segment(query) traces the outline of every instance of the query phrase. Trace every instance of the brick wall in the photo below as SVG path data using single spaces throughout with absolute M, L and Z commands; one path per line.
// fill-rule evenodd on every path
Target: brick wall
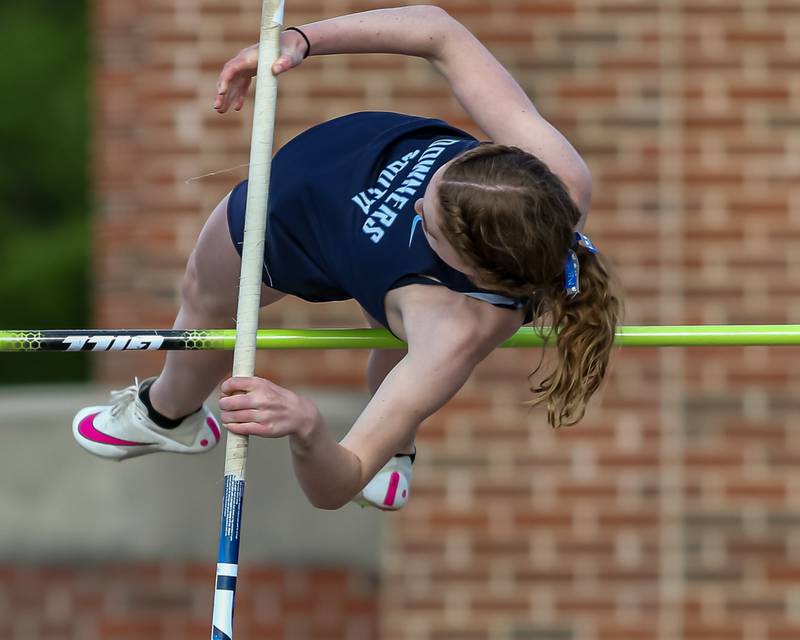
M 381 596 L 381 637 L 385 640 L 680 640 L 774 640 L 800 637 L 800 472 L 799 402 L 794 394 L 800 367 L 790 348 L 620 350 L 604 392 L 579 427 L 552 433 L 538 412 L 529 414 L 518 405 L 526 397 L 525 378 L 539 353 L 499 351 L 487 360 L 460 395 L 423 428 L 412 505 L 393 519 Z M 467 25 L 506 63 L 543 112 L 581 151 L 595 175 L 595 200 L 587 231 L 617 263 L 627 290 L 628 324 L 787 322 L 797 317 L 800 193 L 797 188 L 800 4 L 778 0 L 541 0 L 485 2 L 454 0 L 442 4 Z M 124 3 L 97 1 L 96 154 L 97 197 L 95 317 L 99 326 L 165 326 L 171 323 L 182 266 L 205 215 L 243 173 L 235 171 L 187 184 L 185 179 L 247 162 L 249 114 L 220 118 L 210 109 L 216 72 L 227 57 L 256 37 L 258 2 L 154 0 Z M 472 129 L 440 80 L 421 61 L 364 56 L 312 60 L 283 81 L 278 121 L 281 142 L 315 122 L 357 109 L 388 109 L 441 116 Z M 280 382 L 361 387 L 365 353 L 283 354 L 262 355 L 262 372 Z M 287 301 L 265 314 L 266 326 L 324 326 L 360 324 L 355 304 L 315 305 Z M 384 4 L 341 0 L 289 2 L 288 24 Z M 156 364 L 126 354 L 97 360 L 98 377 L 117 381 Z
M 0 625 L 0 640 L 185 640 L 209 637 L 210 631 L 209 605 L 213 600 L 213 565 L 163 564 L 99 566 L 79 569 L 70 567 L 26 568 L 0 568 L 0 610 L 5 614 Z M 248 586 L 237 591 L 236 620 L 236 637 L 284 640 L 371 640 L 375 637 L 376 605 L 374 581 L 359 572 L 336 569 L 289 570 L 271 566 L 243 567 L 240 580 Z

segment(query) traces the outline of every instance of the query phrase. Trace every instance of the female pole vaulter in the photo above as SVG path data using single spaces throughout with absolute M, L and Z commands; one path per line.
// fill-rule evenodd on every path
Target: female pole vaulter
M 229 378 L 222 383 L 221 422 L 234 433 L 290 439 L 295 474 L 312 505 L 333 510 L 352 500 L 387 510 L 402 508 L 409 496 L 415 436 L 422 422 L 455 395 L 478 363 L 530 319 L 557 329 L 556 363 L 542 381 L 532 385 L 532 405 L 544 404 L 552 427 L 577 423 L 605 374 L 622 303 L 607 262 L 582 232 L 590 206 L 592 184 L 588 168 L 569 141 L 540 115 L 516 81 L 466 28 L 435 6 L 415 6 L 353 14 L 287 29 L 281 38 L 281 55 L 271 70 L 277 75 L 297 68 L 307 56 L 347 53 L 390 53 L 424 58 L 440 72 L 461 104 L 492 142 L 484 143 L 440 120 L 383 112 L 356 113 L 315 126 L 282 147 L 273 160 L 261 305 L 270 305 L 289 293 L 312 302 L 356 299 L 371 326 L 383 326 L 408 343 L 407 351 L 373 351 L 367 373 L 372 398 L 341 443 L 325 430 L 323 418 L 310 400 L 261 378 Z M 78 443 L 96 455 L 117 460 L 155 452 L 202 453 L 217 444 L 220 428 L 203 402 L 231 369 L 230 352 L 169 352 L 161 374 L 112 394 L 111 405 L 84 408 L 74 418 L 73 430 Z M 190 257 L 182 287 L 182 303 L 174 328 L 228 328 L 235 314 L 247 182 L 237 185 L 212 212 Z M 220 74 L 215 107 L 220 114 L 241 109 L 257 65 L 257 46 L 250 46 L 230 60 Z

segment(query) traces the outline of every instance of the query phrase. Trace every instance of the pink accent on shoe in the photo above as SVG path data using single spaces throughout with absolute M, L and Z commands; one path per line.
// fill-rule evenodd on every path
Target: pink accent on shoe
M 200 441 L 200 445 L 203 447 L 207 447 L 209 443 L 207 439 L 203 439 Z
M 209 416 L 206 421 L 214 436 L 217 442 L 219 441 L 221 436 L 219 428 L 215 421 Z
M 383 501 L 384 506 L 393 506 L 395 499 L 397 490 L 400 480 L 400 474 L 397 472 L 393 472 L 390 479 L 389 485 L 386 496 L 384 502 Z
M 88 440 L 103 444 L 118 446 L 146 446 L 156 444 L 145 442 L 136 442 L 119 439 L 99 431 L 94 426 L 94 420 L 99 412 L 87 416 L 79 423 L 78 430 L 79 434 Z

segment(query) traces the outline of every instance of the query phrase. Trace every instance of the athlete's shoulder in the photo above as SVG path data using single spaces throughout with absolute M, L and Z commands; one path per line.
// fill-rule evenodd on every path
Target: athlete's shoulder
M 410 344 L 415 342 L 442 341 L 450 345 L 453 350 L 461 350 L 476 355 L 480 360 L 505 340 L 513 335 L 522 325 L 523 315 L 521 311 L 496 307 L 441 286 L 421 285 L 410 285 L 392 292 L 394 298 L 390 303 L 397 306 L 402 321 L 405 337 Z

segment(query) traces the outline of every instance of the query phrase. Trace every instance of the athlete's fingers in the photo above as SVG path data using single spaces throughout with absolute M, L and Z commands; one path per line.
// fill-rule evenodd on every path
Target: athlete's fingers
M 216 94 L 214 102 L 214 108 L 220 113 L 225 113 L 227 109 L 227 94 Z
M 221 112 L 226 112 L 230 103 L 231 97 L 236 95 L 237 91 L 237 81 L 236 72 L 230 69 L 225 69 L 224 68 L 217 85 L 216 107 L 222 106 Z
M 246 59 L 240 54 L 225 63 L 219 76 L 217 87 L 218 92 L 223 93 L 227 90 L 229 83 L 241 72 L 245 71 L 249 65 Z
M 237 92 L 232 90 L 226 94 L 225 105 L 226 110 L 230 109 L 231 107 L 235 105 L 238 96 Z
M 223 94 L 227 92 L 230 81 L 235 77 L 235 71 L 232 64 L 233 61 L 228 61 L 223 67 L 218 79 L 217 87 L 217 91 L 219 94 Z
M 239 435 L 256 436 L 267 438 L 281 438 L 290 434 L 285 429 L 279 429 L 275 428 L 270 424 L 266 424 L 262 422 L 226 423 L 223 422 L 223 426 L 230 431 Z
M 265 424 L 267 419 L 266 411 L 254 409 L 245 409 L 243 410 L 226 410 L 220 412 L 220 419 L 223 424 L 245 424 L 250 423 Z
M 222 411 L 235 411 L 245 409 L 254 408 L 255 404 L 252 395 L 248 393 L 242 393 L 228 396 L 222 396 L 219 401 L 219 406 Z
M 276 394 L 281 388 L 270 381 L 259 377 L 250 377 L 238 376 L 227 379 L 221 386 L 221 390 L 223 395 L 231 397 L 237 396 L 241 399 L 234 402 L 243 404 L 236 406 L 242 406 L 248 408 L 265 408 L 271 404 L 276 397 Z
M 223 93 L 219 93 L 215 96 L 214 107 L 219 113 L 225 113 L 228 109 L 230 98 L 230 91 L 227 90 Z
M 249 422 L 251 423 L 231 423 L 229 424 L 223 423 L 223 426 L 231 432 L 239 435 L 269 437 L 268 428 L 261 424 Z
M 259 387 L 259 383 L 262 379 L 254 377 L 239 376 L 229 378 L 223 382 L 220 388 L 223 393 L 227 395 L 231 395 L 235 393 L 248 392 L 254 390 Z
M 243 92 L 239 82 L 238 81 L 229 85 L 229 89 L 225 95 L 225 104 L 226 110 L 236 103 Z
M 225 96 L 225 106 L 226 110 L 232 107 L 237 111 L 236 106 L 243 104 L 247 93 L 247 87 L 249 87 L 249 81 L 246 82 L 242 81 L 237 81 L 237 83 L 232 84 Z
M 258 60 L 258 43 L 242 50 L 234 57 L 226 62 L 219 75 L 217 83 L 217 91 L 218 95 L 226 95 L 230 88 L 234 88 L 239 81 L 243 82 L 245 94 L 248 86 L 249 88 L 250 79 L 256 72 Z M 224 110 L 228 108 L 223 106 Z
M 221 396 L 219 403 L 220 409 L 227 411 L 234 411 L 252 409 L 257 409 L 261 410 L 269 408 L 273 404 L 274 394 L 270 389 L 266 388 Z

